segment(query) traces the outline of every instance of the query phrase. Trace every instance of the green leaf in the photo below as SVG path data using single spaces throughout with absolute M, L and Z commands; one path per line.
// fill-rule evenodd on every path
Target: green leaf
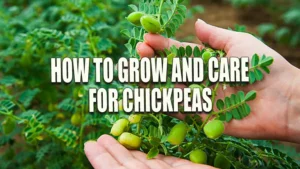
M 25 106 L 23 107 L 28 107 L 31 103 L 34 98 L 40 91 L 40 90 L 36 88 L 36 89 L 31 90 L 31 89 L 26 90 L 20 95 L 19 102 L 20 102 Z
M 0 103 L 0 111 L 7 112 L 12 109 L 13 109 L 15 105 L 12 101 L 8 100 L 1 100 Z
M 216 104 L 218 109 L 220 110 L 224 109 L 224 102 L 220 99 L 218 100 L 217 100 Z
M 181 57 L 185 56 L 185 48 L 184 47 L 180 47 L 178 50 L 178 56 Z
M 270 69 L 267 67 L 261 66 L 261 69 L 265 71 L 265 72 L 269 74 L 270 73 Z
M 134 10 L 132 11 L 138 11 L 138 7 L 136 5 L 130 4 L 131 5 L 127 5 L 132 9 Z
M 151 145 L 156 147 L 160 145 L 160 139 L 155 137 L 150 137 L 149 141 Z
M 186 49 L 186 55 L 189 57 L 191 57 L 193 52 L 191 46 L 187 46 Z
M 248 114 L 251 112 L 251 107 L 247 104 L 244 105 L 247 115 Z
M 279 29 L 275 32 L 275 39 L 280 42 L 286 42 L 289 37 L 291 33 L 291 32 L 290 28 L 286 27 L 283 27 Z
M 231 102 L 229 97 L 225 97 L 225 102 L 226 108 L 229 108 L 231 106 Z
M 230 98 L 231 102 L 231 104 L 235 104 L 236 102 L 236 95 L 234 94 L 232 94 Z
M 251 84 L 252 84 L 256 81 L 255 74 L 254 72 L 249 72 L 250 85 Z
M 245 97 L 245 101 L 250 101 L 255 99 L 256 97 L 256 91 L 251 91 L 247 93 Z
M 229 114 L 227 113 L 225 114 L 223 114 L 219 115 L 218 120 L 225 121 L 226 121 L 226 114 Z
M 232 114 L 228 112 L 229 113 L 224 114 L 226 115 L 225 120 L 226 118 L 226 122 L 228 122 L 233 118 Z
M 241 117 L 238 110 L 237 109 L 233 109 L 231 112 L 231 114 L 232 114 L 234 118 L 239 120 L 243 118 Z
M 264 36 L 267 34 L 272 32 L 275 31 L 276 27 L 273 23 L 267 23 L 263 24 L 260 24 L 257 29 L 258 31 L 259 36 L 263 37 Z
M 159 149 L 156 147 L 152 147 L 148 153 L 147 154 L 147 159 L 152 159 L 156 157 L 159 153 Z
M 194 49 L 193 53 L 194 57 L 200 57 L 201 56 L 201 52 L 199 48 L 199 47 L 196 46 Z
M 168 150 L 164 144 L 161 144 L 162 149 L 163 147 L 164 153 L 166 156 L 168 154 Z
M 240 99 L 240 101 L 244 100 L 245 96 L 245 95 L 243 91 L 240 91 L 237 93 Z
M 255 69 L 254 74 L 255 72 L 255 77 L 257 81 L 261 81 L 263 78 L 263 74 L 259 69 Z
M 255 53 L 252 57 L 251 64 L 252 67 L 254 67 L 258 65 L 259 61 L 259 56 L 256 54 Z
M 262 60 L 261 61 L 260 65 L 264 67 L 270 66 L 273 62 L 275 60 L 271 57 L 267 57 Z

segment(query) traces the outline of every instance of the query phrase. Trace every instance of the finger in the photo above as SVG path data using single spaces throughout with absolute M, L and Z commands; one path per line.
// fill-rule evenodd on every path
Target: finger
M 190 161 L 183 159 L 178 158 L 170 156 L 167 156 L 159 155 L 158 158 L 175 168 L 182 169 L 188 168 L 197 169 L 211 169 L 213 168 L 206 165 L 196 164 L 195 164 Z
M 201 42 L 207 43 L 212 47 L 216 49 L 224 50 L 228 53 L 229 50 L 233 44 L 235 39 L 236 38 L 238 33 L 230 30 L 228 30 L 210 25 L 199 19 L 198 19 L 195 24 L 195 28 L 197 37 L 198 37 Z
M 217 168 L 206 165 L 200 164 L 195 164 L 190 162 L 189 164 L 185 164 L 174 167 L 176 169 L 184 169 L 188 168 L 193 169 L 215 169 Z
M 152 160 L 147 159 L 147 158 L 146 154 L 139 151 L 131 151 L 132 154 L 135 158 L 144 163 L 150 167 L 154 169 L 166 169 L 171 168 L 171 166 L 158 158 L 161 155 L 159 155 L 154 159 L 150 159 Z
M 120 164 L 107 152 L 104 148 L 99 146 L 96 141 L 89 141 L 85 143 L 84 148 L 85 153 L 88 159 L 94 168 L 96 169 L 115 168 L 120 167 Z
M 160 160 L 173 167 L 177 167 L 175 166 L 186 164 L 191 162 L 183 159 L 182 159 L 171 156 L 167 156 L 159 154 L 156 158 Z
M 126 148 L 121 145 L 112 137 L 108 135 L 102 135 L 97 141 L 97 142 L 99 145 L 104 147 L 119 163 L 127 168 L 134 169 L 144 169 L 145 167 L 145 165 L 139 161 L 135 159 L 132 155 Z
M 173 46 L 175 45 L 177 48 L 182 47 L 191 46 L 193 48 L 197 46 L 198 47 L 201 49 L 205 47 L 202 45 L 192 43 L 182 42 L 177 41 L 169 38 L 166 38 L 160 35 L 156 34 L 148 34 L 150 33 L 144 35 L 144 37 L 145 43 L 152 48 L 152 49 L 161 51 L 165 49 L 169 49 Z
M 139 42 L 136 47 L 137 51 L 138 54 L 142 57 L 149 57 L 149 58 L 154 56 L 154 51 L 150 46 L 145 43 L 141 42 Z

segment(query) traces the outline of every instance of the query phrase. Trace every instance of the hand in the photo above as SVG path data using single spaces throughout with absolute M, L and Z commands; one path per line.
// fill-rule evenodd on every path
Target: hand
M 96 169 L 188 169 L 213 169 L 215 168 L 205 165 L 195 164 L 187 160 L 169 156 L 158 155 L 155 159 L 148 160 L 145 153 L 138 151 L 130 151 L 118 143 L 115 139 L 110 136 L 106 135 L 102 135 L 97 141 L 89 141 L 85 143 L 84 150 L 88 159 L 92 165 Z
M 255 54 L 271 56 L 274 58 L 274 62 L 271 68 L 271 74 L 265 77 L 263 81 L 247 87 L 238 87 L 228 88 L 225 90 L 219 89 L 217 93 L 217 98 L 222 98 L 240 90 L 247 92 L 251 90 L 257 90 L 257 98 L 253 101 L 249 102 L 252 110 L 251 114 L 247 117 L 240 121 L 234 120 L 227 124 L 226 127 L 225 133 L 229 135 L 240 137 L 256 139 L 275 139 L 294 142 L 300 142 L 300 89 L 296 87 L 300 85 L 300 71 L 287 62 L 283 57 L 250 34 L 231 31 L 212 26 L 199 19 L 195 24 L 196 34 L 200 41 L 204 43 L 208 43 L 212 48 L 223 50 L 227 53 L 227 57 L 232 56 L 238 56 L 236 57 L 246 56 L 250 57 Z M 174 45 L 178 47 L 189 45 L 193 47 L 197 46 L 201 48 L 205 47 L 201 44 L 182 43 L 175 40 L 165 38 L 159 35 L 153 34 L 146 34 L 144 37 L 145 42 L 137 44 L 137 51 L 141 57 L 153 57 L 156 50 L 162 50 L 166 48 L 169 48 Z M 179 117 L 184 119 L 184 115 L 180 114 Z

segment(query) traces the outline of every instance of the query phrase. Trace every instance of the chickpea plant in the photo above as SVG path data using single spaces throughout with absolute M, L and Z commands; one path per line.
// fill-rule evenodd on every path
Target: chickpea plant
M 112 114 L 88 113 L 88 88 L 117 88 L 120 96 L 124 88 L 137 88 L 137 84 L 122 84 L 115 79 L 112 83 L 94 83 L 95 75 L 91 72 L 88 84 L 50 84 L 50 58 L 56 57 L 63 58 L 90 57 L 112 58 L 115 62 L 122 56 L 139 58 L 136 52 L 136 43 L 143 41 L 143 35 L 147 32 L 160 34 L 166 37 L 173 37 L 185 19 L 188 1 L 176 0 L 129 0 L 125 1 L 97 0 L 53 0 L 49 1 L 33 0 L 19 0 L 17 1 L 0 1 L 0 8 L 0 146 L 0 168 L 6 169 L 15 168 L 48 168 L 52 169 L 71 168 L 92 168 L 83 151 L 84 141 L 95 140 L 103 134 L 111 134 L 123 145 L 129 149 L 139 150 L 147 153 L 149 159 L 154 158 L 159 154 L 163 154 L 191 160 L 192 162 L 206 164 L 221 168 L 300 168 L 296 161 L 290 157 L 291 153 L 285 154 L 283 149 L 268 141 L 247 140 L 223 135 L 225 121 L 229 122 L 233 119 L 239 120 L 249 115 L 251 109 L 248 104 L 257 94 L 253 91 L 246 93 L 241 91 L 216 101 L 216 91 L 222 87 L 249 85 L 256 83 L 263 79 L 263 71 L 268 73 L 273 59 L 270 57 L 253 55 L 250 69 L 250 83 L 232 83 L 228 84 L 220 83 L 212 84 L 206 80 L 200 84 L 185 84 L 192 89 L 208 87 L 213 88 L 213 102 L 217 105 L 217 109 L 212 110 L 205 119 L 201 119 L 199 115 L 187 115 L 183 121 L 161 113 L 139 114 L 135 113 L 127 114 L 122 111 L 122 104 L 119 108 L 120 113 Z M 201 57 L 206 61 L 212 57 L 225 57 L 225 52 L 207 47 L 203 49 L 189 47 L 173 47 L 168 50 L 156 53 L 156 57 L 168 57 L 168 64 L 172 64 L 172 57 Z M 157 88 L 172 88 L 173 84 L 169 82 L 164 84 L 153 84 Z M 139 4 L 131 5 L 128 9 L 128 3 Z M 123 33 L 125 37 L 121 37 L 120 29 Z M 96 69 L 92 65 L 90 69 Z
M 256 91 L 251 91 L 245 94 L 242 90 L 237 93 L 218 100 L 215 99 L 217 90 L 221 87 L 226 87 L 251 85 L 262 80 L 264 76 L 263 72 L 270 73 L 269 67 L 273 62 L 273 58 L 265 55 L 261 56 L 254 54 L 251 60 L 251 64 L 249 68 L 249 83 L 217 83 L 213 84 L 208 81 L 207 76 L 205 81 L 200 84 L 187 84 L 191 88 L 198 88 L 211 87 L 213 90 L 212 98 L 213 104 L 217 106 L 217 110 L 212 110 L 204 120 L 198 115 L 187 115 L 183 122 L 172 117 L 162 114 L 132 114 L 128 118 L 131 122 L 134 116 L 137 120 L 133 123 L 126 121 L 126 117 L 118 120 L 114 124 L 111 129 L 111 135 L 118 137 L 120 143 L 129 149 L 138 149 L 146 153 L 149 159 L 154 158 L 160 153 L 188 159 L 194 163 L 207 164 L 223 169 L 238 168 L 263 168 L 264 166 L 280 168 L 290 168 L 299 167 L 295 162 L 290 163 L 281 158 L 274 159 L 274 155 L 278 156 L 281 152 L 275 152 L 265 147 L 257 145 L 248 140 L 239 139 L 227 136 L 222 136 L 225 128 L 224 123 L 229 122 L 233 119 L 240 120 L 249 115 L 251 109 L 247 102 L 256 99 Z M 166 37 L 173 37 L 181 24 L 183 23 L 186 16 L 186 9 L 181 0 L 158 0 L 154 1 L 146 1 L 140 2 L 138 6 L 134 5 L 129 5 L 134 11 L 127 16 L 127 20 L 132 24 L 133 28 L 121 32 L 130 39 L 126 45 L 130 55 L 133 57 L 139 57 L 135 50 L 137 42 L 143 42 L 143 37 L 145 33 L 161 34 Z M 164 51 L 155 53 L 155 57 L 168 57 L 168 64 L 172 64 L 172 59 L 177 56 L 180 57 L 202 57 L 206 65 L 211 57 L 225 57 L 224 51 L 214 49 L 207 47 L 201 50 L 197 47 L 193 48 L 189 46 L 177 48 L 174 46 Z M 158 88 L 170 88 L 174 86 L 170 82 L 165 85 L 159 84 L 153 84 Z M 207 74 L 207 64 L 205 70 Z

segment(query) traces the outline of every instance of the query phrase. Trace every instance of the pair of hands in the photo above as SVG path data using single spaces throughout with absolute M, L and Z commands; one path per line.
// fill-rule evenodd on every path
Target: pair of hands
M 257 90 L 257 96 L 254 101 L 248 102 L 252 110 L 251 114 L 247 117 L 240 121 L 234 120 L 225 126 L 225 133 L 232 136 L 255 139 L 273 139 L 294 142 L 300 142 L 300 89 L 296 87 L 300 86 L 300 71 L 287 62 L 283 57 L 250 34 L 236 32 L 216 27 L 208 24 L 201 20 L 198 20 L 195 25 L 197 36 L 201 42 L 208 43 L 212 48 L 224 50 L 228 56 L 237 56 L 235 57 L 247 56 L 251 57 L 254 54 L 271 56 L 275 59 L 271 69 L 271 75 L 266 77 L 263 81 L 247 87 L 240 87 L 228 88 L 225 90 L 219 89 L 217 92 L 218 97 L 222 98 L 240 90 L 247 92 L 253 90 Z M 175 168 L 208 169 L 213 167 L 195 164 L 186 160 L 160 155 L 155 159 L 151 160 L 147 160 L 144 153 L 137 151 L 130 151 L 119 144 L 116 140 L 109 136 L 104 135 L 99 138 L 97 142 L 90 141 L 85 144 L 85 152 L 89 160 L 94 168 L 129 168 L 146 169 Z M 150 34 L 146 34 L 144 38 L 145 42 L 137 44 L 137 51 L 141 57 L 154 57 L 155 51 L 169 48 L 174 45 L 178 47 L 183 46 L 187 46 L 203 48 L 203 44 L 196 44 L 179 42 L 175 40 L 165 38 L 159 35 Z M 179 114 L 178 118 L 184 119 L 184 114 Z

